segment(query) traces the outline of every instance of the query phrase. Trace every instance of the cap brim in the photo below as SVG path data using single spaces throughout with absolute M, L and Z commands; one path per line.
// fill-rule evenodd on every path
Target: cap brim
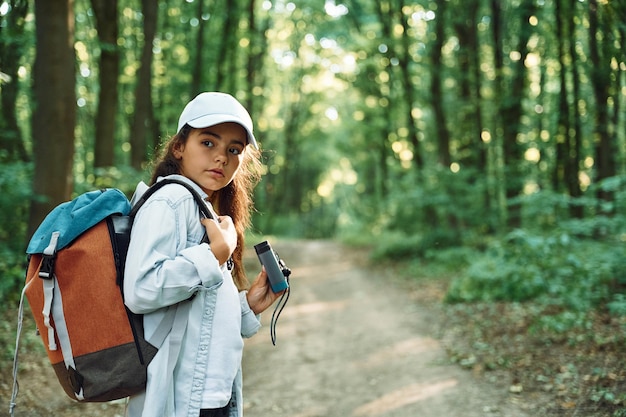
M 212 114 L 208 115 L 205 115 L 189 121 L 188 120 L 187 124 L 194 128 L 203 128 L 213 126 L 222 123 L 232 122 L 236 123 L 240 125 L 246 130 L 248 143 L 252 145 L 255 149 L 259 149 L 256 139 L 254 135 L 250 129 L 246 126 L 243 120 L 237 117 L 230 114 Z M 182 128 L 182 126 L 178 129 Z

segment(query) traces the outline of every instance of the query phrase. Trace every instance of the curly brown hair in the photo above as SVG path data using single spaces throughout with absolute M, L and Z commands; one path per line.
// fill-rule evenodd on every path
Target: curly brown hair
M 237 234 L 237 245 L 232 255 L 234 266 L 232 273 L 235 284 L 240 291 L 247 289 L 249 284 L 243 265 L 243 253 L 245 244 L 244 240 L 245 230 L 251 226 L 251 216 L 254 206 L 252 197 L 254 188 L 261 179 L 261 169 L 260 152 L 254 146 L 247 146 L 239 170 L 232 181 L 225 187 L 213 193 L 209 200 L 219 215 L 227 215 L 231 217 L 235 226 Z M 180 161 L 174 155 L 174 150 L 185 144 L 193 128 L 186 124 L 178 133 L 173 136 L 163 145 L 160 155 L 155 162 L 155 166 L 150 183 L 151 185 L 155 183 L 158 177 L 181 173 Z

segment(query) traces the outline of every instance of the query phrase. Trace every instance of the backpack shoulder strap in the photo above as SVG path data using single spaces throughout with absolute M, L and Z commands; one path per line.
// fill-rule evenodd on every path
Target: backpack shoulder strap
M 134 217 L 143 204 L 157 191 L 164 186 L 168 184 L 178 184 L 185 187 L 192 195 L 198 206 L 202 216 L 211 219 L 214 217 L 206 205 L 206 203 L 194 188 L 186 182 L 180 180 L 168 178 L 164 178 L 154 184 L 146 191 L 132 208 L 129 216 Z

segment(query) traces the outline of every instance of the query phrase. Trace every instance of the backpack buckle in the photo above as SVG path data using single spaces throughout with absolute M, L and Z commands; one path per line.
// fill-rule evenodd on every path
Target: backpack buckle
M 60 234 L 58 231 L 52 233 L 49 245 L 45 248 L 42 254 L 42 261 L 41 266 L 39 270 L 39 277 L 43 279 L 51 279 L 54 271 L 54 267 L 56 258 L 57 249 L 57 245 Z
M 53 273 L 56 259 L 56 252 L 50 255 L 44 254 L 42 256 L 42 260 L 41 265 L 39 269 L 39 277 L 43 279 L 48 279 L 52 278 Z

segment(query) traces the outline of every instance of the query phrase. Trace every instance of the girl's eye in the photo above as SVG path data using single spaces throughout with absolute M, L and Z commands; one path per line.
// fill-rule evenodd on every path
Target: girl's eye
M 207 141 L 203 141 L 202 144 L 203 145 L 207 147 L 213 147 L 214 145 L 212 141 L 205 140 Z
M 242 150 L 238 148 L 231 148 L 230 151 L 233 155 L 240 155 L 242 152 Z

